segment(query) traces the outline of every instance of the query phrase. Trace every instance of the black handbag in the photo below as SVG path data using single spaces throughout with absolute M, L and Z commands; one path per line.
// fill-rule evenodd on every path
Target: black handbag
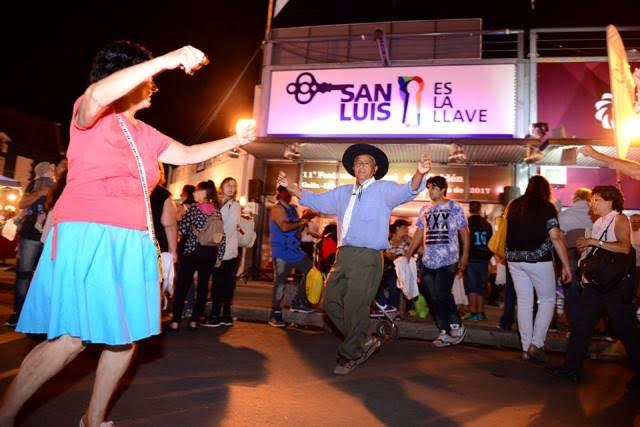
M 621 283 L 626 277 L 630 276 L 635 266 L 635 251 L 632 247 L 628 254 L 612 252 L 601 248 L 596 248 L 592 249 L 585 259 L 580 262 L 580 271 L 588 283 L 583 283 L 584 286 L 591 286 L 601 293 L 608 293 Z M 614 218 L 601 235 L 600 240 L 605 236 Z

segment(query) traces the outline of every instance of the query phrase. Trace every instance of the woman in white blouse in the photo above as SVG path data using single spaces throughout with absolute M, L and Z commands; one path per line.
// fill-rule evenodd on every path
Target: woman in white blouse
M 629 275 L 624 277 L 619 284 L 603 293 L 582 278 L 583 288 L 578 302 L 576 322 L 572 327 L 564 365 L 549 368 L 548 372 L 553 375 L 576 383 L 581 381 L 583 360 L 586 354 L 593 330 L 604 309 L 607 313 L 608 319 L 616 334 L 624 344 L 627 354 L 630 358 L 635 375 L 627 385 L 628 389 L 640 390 L 640 339 L 633 300 L 634 288 L 637 280 L 635 270 L 631 269 Z M 591 211 L 600 218 L 594 223 L 590 237 L 577 239 L 577 248 L 582 251 L 604 250 L 617 253 L 629 254 L 631 250 L 630 233 L 630 224 L 626 215 L 622 214 L 624 199 L 622 194 L 615 186 L 597 186 L 592 190 Z
M 226 243 L 222 264 L 214 270 L 214 277 L 212 289 L 212 311 L 210 317 L 204 320 L 200 325 L 208 327 L 233 326 L 233 320 L 231 313 L 231 306 L 235 289 L 236 277 L 239 262 L 239 226 L 241 218 L 241 208 L 236 198 L 238 185 L 236 179 L 227 176 L 222 182 L 220 187 L 222 192 L 222 203 L 221 212 L 223 220 Z

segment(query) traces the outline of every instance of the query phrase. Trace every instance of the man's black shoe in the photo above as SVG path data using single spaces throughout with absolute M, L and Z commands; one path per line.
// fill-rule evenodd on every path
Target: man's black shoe
M 580 376 L 578 373 L 567 368 L 563 365 L 559 366 L 551 366 L 545 367 L 545 371 L 549 374 L 557 378 L 569 381 L 574 384 L 579 384 L 581 380 Z

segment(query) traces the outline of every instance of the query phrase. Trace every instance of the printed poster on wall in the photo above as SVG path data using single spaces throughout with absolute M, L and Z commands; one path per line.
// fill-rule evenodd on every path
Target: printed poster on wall
M 547 122 L 555 137 L 580 138 L 598 139 L 607 142 L 613 142 L 613 108 L 610 84 L 609 68 L 607 62 L 572 62 L 567 63 L 538 63 L 538 121 Z M 630 70 L 640 65 L 639 63 L 631 63 Z
M 406 67 L 281 71 L 272 71 L 267 130 L 268 135 L 344 137 L 353 136 L 396 136 L 417 137 L 440 136 L 498 136 L 511 137 L 515 134 L 516 116 L 516 70 L 514 64 Z

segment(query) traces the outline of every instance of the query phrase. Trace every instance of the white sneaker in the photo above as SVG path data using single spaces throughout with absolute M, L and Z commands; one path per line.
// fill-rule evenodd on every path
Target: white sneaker
M 115 423 L 112 421 L 108 421 L 106 422 L 102 422 L 100 425 L 100 427 L 115 427 Z M 79 422 L 79 427 L 86 427 L 82 417 L 81 418 Z
M 374 301 L 374 302 L 378 309 L 382 311 L 387 310 L 387 304 L 384 304 L 377 301 Z
M 439 348 L 446 347 L 452 345 L 451 340 L 453 339 L 452 338 L 445 330 L 441 330 L 440 334 L 439 335 L 432 343 L 435 347 Z
M 398 311 L 398 309 L 394 306 L 390 304 L 382 304 L 377 301 L 375 301 L 375 304 L 380 311 L 383 311 L 387 313 L 393 313 Z
M 462 342 L 464 339 L 466 335 L 466 328 L 461 324 L 451 324 L 450 327 L 451 328 L 450 335 L 450 341 L 451 345 L 456 345 Z

